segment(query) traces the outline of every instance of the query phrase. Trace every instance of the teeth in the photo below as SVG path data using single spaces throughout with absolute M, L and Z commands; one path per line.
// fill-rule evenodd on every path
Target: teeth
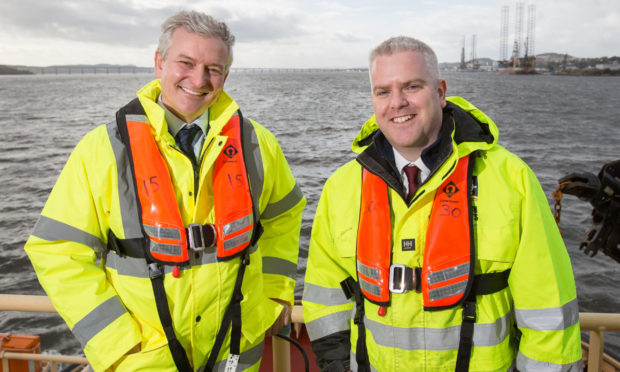
M 396 123 L 402 123 L 413 118 L 413 115 L 405 115 L 407 116 L 403 116 L 395 118 L 392 120 Z
M 181 89 L 186 92 L 193 95 L 198 96 L 204 95 L 204 93 L 197 92 L 190 90 L 189 89 L 182 86 L 180 86 Z

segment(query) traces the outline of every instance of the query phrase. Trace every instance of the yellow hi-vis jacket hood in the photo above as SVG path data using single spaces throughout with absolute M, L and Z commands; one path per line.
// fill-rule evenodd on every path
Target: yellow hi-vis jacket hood
M 381 177 L 388 186 L 392 220 L 392 263 L 422 268 L 428 223 L 432 207 L 436 190 L 453 169 L 458 158 L 478 150 L 472 176 L 472 205 L 475 252 L 475 275 L 510 271 L 507 288 L 491 294 L 477 296 L 470 371 L 543 370 L 580 371 L 581 354 L 576 293 L 571 264 L 543 191 L 534 174 L 522 160 L 497 144 L 498 129 L 489 118 L 464 99 L 448 98 L 440 137 L 431 154 L 426 154 L 431 174 L 420 184 L 411 203 L 407 203 L 401 176 L 386 158 L 392 150 L 380 133 L 374 117 L 365 124 L 352 146 L 358 157 L 342 166 L 326 181 L 317 209 L 313 226 L 304 286 L 304 319 L 315 350 L 330 350 L 316 355 L 320 364 L 325 365 L 336 360 L 350 362 L 352 371 L 357 371 L 356 348 L 358 327 L 353 323 L 355 300 L 346 298 L 339 284 L 350 276 L 357 280 L 356 261 L 357 232 L 360 212 L 362 167 Z M 379 315 L 379 306 L 364 300 L 367 351 L 372 371 L 448 371 L 455 370 L 463 307 L 432 311 L 424 311 L 422 294 L 414 290 L 403 293 L 391 293 L 390 303 L 384 316 Z M 350 338 L 350 345 L 342 342 L 343 338 Z
M 43 288 L 84 349 L 84 353 L 95 370 L 176 370 L 158 314 L 145 259 L 121 257 L 106 248 L 110 231 L 120 239 L 136 238 L 142 232 L 126 228 L 135 224 L 127 212 L 135 206 L 127 205 L 131 175 L 123 162 L 126 150 L 120 141 L 115 122 L 94 129 L 83 138 L 72 153 L 59 178 L 25 247 Z M 238 369 L 256 370 L 261 356 L 264 333 L 281 312 L 281 306 L 269 298 L 293 302 L 301 215 L 305 202 L 276 139 L 267 129 L 252 121 L 255 135 L 248 150 L 256 164 L 258 182 L 253 183 L 264 231 L 256 246 L 250 248 L 250 262 L 243 282 L 241 358 Z M 231 294 L 239 266 L 239 259 L 219 262 L 213 249 L 200 252 L 190 252 L 190 265 L 182 268 L 179 278 L 172 278 L 172 266 L 166 266 L 164 284 L 176 335 L 195 370 L 206 362 Z M 164 111 L 156 102 L 161 91 L 159 79 L 141 88 L 138 94 L 162 157 L 168 168 L 183 222 L 186 226 L 192 223 L 206 224 L 214 222 L 212 183 L 214 163 L 227 142 L 220 132 L 239 107 L 224 91 L 209 109 L 209 130 L 202 150 L 203 156 L 195 177 L 191 162 L 177 147 L 164 119 Z M 217 361 L 227 358 L 229 340 L 225 340 Z M 142 347 L 140 353 L 124 355 L 137 343 Z

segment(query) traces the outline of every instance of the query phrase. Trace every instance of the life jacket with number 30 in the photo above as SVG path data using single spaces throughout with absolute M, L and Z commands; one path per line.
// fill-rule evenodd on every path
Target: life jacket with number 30
M 454 306 L 462 302 L 470 289 L 473 276 L 473 238 L 470 212 L 469 155 L 458 160 L 456 167 L 438 189 L 434 198 L 432 212 L 427 230 L 423 265 L 419 275 L 419 288 L 423 295 L 425 310 L 437 310 Z M 389 306 L 390 298 L 389 288 L 392 242 L 391 212 L 387 184 L 379 177 L 364 168 L 362 178 L 362 192 L 357 247 L 357 264 L 358 282 L 362 293 L 369 301 L 382 306 Z

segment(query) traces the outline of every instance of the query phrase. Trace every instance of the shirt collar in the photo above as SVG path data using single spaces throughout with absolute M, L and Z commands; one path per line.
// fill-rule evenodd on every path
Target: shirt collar
M 396 166 L 402 177 L 404 167 L 411 164 L 417 166 L 420 170 L 420 182 L 424 182 L 430 173 L 430 169 L 425 164 L 421 157 L 413 162 L 409 161 L 405 158 L 393 147 L 394 158 Z
M 158 105 L 164 109 L 165 115 L 165 119 L 168 126 L 168 131 L 174 138 L 178 132 L 185 126 L 191 124 L 195 124 L 199 126 L 204 134 L 206 135 L 208 131 L 209 123 L 209 109 L 208 109 L 190 124 L 185 122 L 173 113 L 163 104 L 162 99 L 160 94 L 157 100 Z

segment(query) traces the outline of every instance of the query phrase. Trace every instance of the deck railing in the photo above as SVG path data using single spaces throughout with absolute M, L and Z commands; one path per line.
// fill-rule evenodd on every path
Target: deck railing
M 603 365 L 604 345 L 604 338 L 605 332 L 620 332 L 620 314 L 604 313 L 579 313 L 581 330 L 590 332 L 588 359 L 588 371 L 600 371 Z M 77 371 L 87 371 L 89 362 L 83 357 L 76 357 L 56 355 L 20 353 L 0 351 L 0 356 L 4 371 L 8 371 L 8 360 L 35 360 L 48 362 L 44 365 L 44 371 L 56 372 L 59 363 L 78 364 Z M 55 313 L 56 311 L 47 296 L 29 295 L 14 295 L 0 294 L 0 311 L 39 312 Z M 289 346 L 287 342 L 275 337 L 272 339 L 273 345 L 273 360 L 274 372 L 290 372 Z M 302 312 L 302 306 L 294 306 L 291 317 L 293 325 L 303 323 Z M 620 369 L 620 365 L 615 367 Z

